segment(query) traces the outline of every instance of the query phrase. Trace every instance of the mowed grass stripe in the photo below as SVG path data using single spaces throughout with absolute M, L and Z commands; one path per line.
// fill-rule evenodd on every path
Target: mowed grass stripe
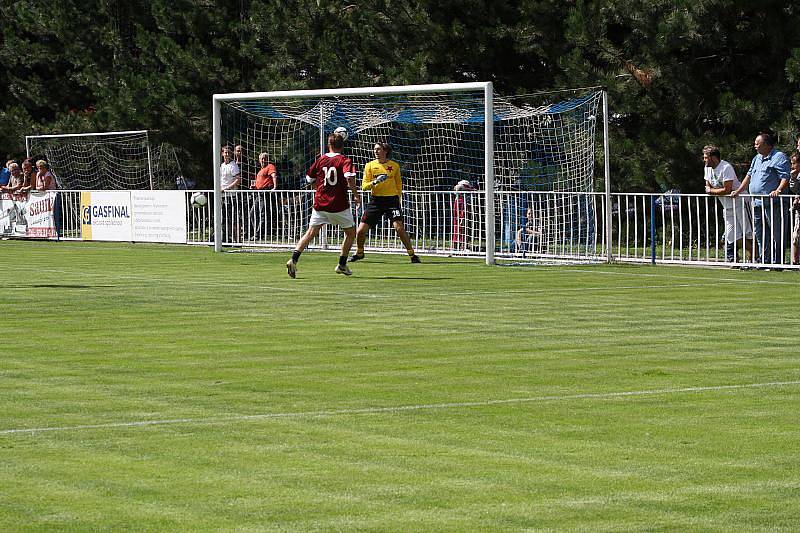
M 304 253 L 299 280 L 288 280 L 283 267 L 287 254 L 213 254 L 206 248 L 96 243 L 28 243 L 0 242 L 0 264 L 7 272 L 26 264 L 34 274 L 3 295 L 9 308 L 43 315 L 3 341 L 0 375 L 0 428 L 13 429 L 243 417 L 238 421 L 137 426 L 4 434 L 0 440 L 0 528 L 18 531 L 123 529 L 152 530 L 516 530 L 527 529 L 650 530 L 654 529 L 789 530 L 800 521 L 796 460 L 798 389 L 794 384 L 730 390 L 490 404 L 486 402 L 800 381 L 790 311 L 798 295 L 790 273 L 737 272 L 619 265 L 489 268 L 477 261 L 430 259 L 412 266 L 403 255 L 380 255 L 356 264 L 353 278 L 333 275 L 336 254 Z
M 274 418 L 283 418 L 328 417 L 354 415 L 410 412 L 423 410 L 456 409 L 483 407 L 505 404 L 516 404 L 538 402 L 555 402 L 577 400 L 632 398 L 644 396 L 731 391 L 742 389 L 757 389 L 800 385 L 800 381 L 784 381 L 778 382 L 692 387 L 676 389 L 649 390 L 600 393 L 571 394 L 560 396 L 545 396 L 530 398 L 516 398 L 454 403 L 390 406 L 347 409 L 334 409 L 306 412 L 268 413 L 245 415 L 230 415 L 226 417 L 202 418 L 191 418 L 167 420 L 149 420 L 130 422 L 117 422 L 77 426 L 33 428 L 0 429 L 0 435 L 47 432 L 88 430 L 180 424 L 184 425 L 203 424 L 214 424 Z

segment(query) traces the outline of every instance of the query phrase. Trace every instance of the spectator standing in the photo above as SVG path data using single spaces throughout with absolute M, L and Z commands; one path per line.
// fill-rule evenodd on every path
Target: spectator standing
M 345 236 L 341 248 L 341 254 L 334 272 L 348 276 L 352 274 L 347 265 L 347 257 L 356 237 L 355 224 L 348 196 L 348 188 L 352 191 L 354 201 L 357 207 L 361 202 L 360 194 L 355 183 L 356 172 L 352 161 L 342 153 L 344 142 L 342 135 L 332 134 L 328 138 L 328 152 L 317 157 L 307 173 L 306 181 L 315 185 L 315 195 L 308 229 L 298 242 L 290 260 L 286 264 L 289 277 L 295 278 L 301 253 L 317 235 L 324 224 L 338 225 L 343 229 Z
M 0 187 L 7 186 L 11 177 L 11 174 L 8 167 L 14 160 L 8 160 L 0 171 Z
M 529 252 L 541 249 L 543 233 L 537 220 L 534 209 L 529 207 L 526 211 L 525 220 L 525 224 L 518 229 L 516 233 L 516 250 L 524 255 Z
M 40 192 L 51 191 L 56 191 L 58 187 L 56 180 L 49 168 L 47 162 L 43 160 L 36 161 L 37 172 L 35 182 L 35 190 Z M 62 225 L 62 211 L 61 198 L 60 194 L 56 193 L 53 196 L 53 215 L 56 237 L 60 237 Z
M 271 206 L 273 202 L 269 196 L 262 193 L 256 193 L 251 205 L 249 213 L 250 239 L 263 239 L 269 223 L 271 223 L 271 215 L 272 211 Z M 270 162 L 268 154 L 264 152 L 259 155 L 259 163 L 261 167 L 255 179 L 251 184 L 251 189 L 258 191 L 277 190 L 278 182 L 278 177 L 275 165 Z
M 34 187 L 36 179 L 33 168 L 33 162 L 29 159 L 25 159 L 22 163 L 21 167 L 23 179 L 23 187 L 16 192 L 20 193 L 27 193 Z
M 240 144 L 234 145 L 233 160 L 239 168 L 241 177 L 239 188 L 248 188 L 253 180 L 251 166 L 246 157 L 243 146 Z M 249 213 L 251 204 L 251 195 L 237 195 L 238 213 L 240 218 L 236 220 L 243 234 L 247 227 L 247 222 L 246 218 Z
M 24 181 L 20 167 L 18 163 L 12 161 L 8 164 L 8 168 L 10 175 L 10 177 L 7 185 L 0 187 L 0 192 L 15 194 L 23 187 Z
M 237 197 L 233 191 L 237 190 L 241 182 L 241 174 L 240 167 L 233 160 L 233 155 L 230 147 L 226 146 L 222 152 L 223 161 L 220 167 L 220 189 L 222 194 L 223 208 L 224 239 L 228 241 L 232 241 L 236 239 L 239 233 L 239 213 Z
M 794 151 L 790 157 L 791 166 L 790 181 L 790 191 L 795 197 L 792 206 L 792 210 L 793 224 L 791 238 L 791 260 L 792 264 L 800 264 L 800 195 L 800 177 L 800 151 Z M 800 139 L 798 139 L 798 147 L 800 147 Z
M 782 263 L 787 240 L 785 228 L 788 217 L 788 202 L 783 202 L 779 195 L 787 188 L 790 174 L 790 165 L 787 156 L 776 149 L 774 137 L 768 133 L 762 133 L 755 138 L 754 147 L 757 152 L 744 179 L 739 187 L 730 194 L 735 198 L 747 189 L 752 196 L 753 216 L 753 224 L 758 255 L 757 260 L 764 265 Z
M 476 190 L 468 180 L 461 180 L 454 187 L 455 194 L 453 200 L 453 218 L 452 222 L 453 232 L 452 240 L 454 249 L 461 250 L 465 250 L 467 246 L 468 236 L 467 197 L 463 192 Z
M 397 234 L 403 244 L 412 263 L 422 263 L 415 253 L 412 243 L 404 227 L 401 206 L 402 184 L 399 164 L 395 161 L 388 159 L 392 149 L 387 142 L 377 142 L 374 146 L 375 159 L 366 164 L 363 175 L 362 190 L 371 191 L 371 199 L 364 211 L 356 235 L 357 250 L 349 261 L 354 262 L 364 258 L 364 247 L 367 234 L 370 228 L 378 224 L 384 217 L 390 219 Z
M 726 161 L 721 159 L 721 153 L 719 148 L 713 145 L 708 145 L 703 148 L 705 191 L 708 195 L 716 196 L 723 209 L 723 214 L 725 222 L 725 239 L 726 261 L 732 263 L 736 261 L 737 255 L 742 256 L 742 243 L 749 254 L 752 252 L 752 228 L 750 220 L 750 205 L 747 197 L 732 198 L 731 193 L 741 187 L 741 181 L 737 178 L 734 168 Z
M 43 160 L 36 161 L 37 170 L 35 190 L 42 191 L 57 190 L 57 186 L 55 178 L 49 169 L 47 162 Z

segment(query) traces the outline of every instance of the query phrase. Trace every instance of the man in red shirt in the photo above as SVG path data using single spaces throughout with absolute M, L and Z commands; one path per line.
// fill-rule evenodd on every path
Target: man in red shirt
M 289 277 L 295 278 L 299 259 L 302 252 L 317 235 L 324 224 L 340 225 L 345 233 L 338 264 L 334 272 L 348 276 L 352 274 L 347 265 L 347 258 L 356 236 L 355 224 L 348 197 L 348 188 L 352 191 L 356 207 L 362 203 L 355 181 L 356 172 L 352 161 L 341 153 L 343 149 L 344 141 L 340 135 L 332 134 L 328 138 L 328 153 L 320 155 L 315 161 L 307 173 L 306 180 L 309 184 L 315 184 L 315 191 L 313 207 L 308 229 L 298 242 L 291 259 L 286 264 Z
M 277 200 L 272 195 L 264 193 L 258 193 L 252 196 L 252 204 L 250 208 L 249 215 L 250 240 L 262 240 L 271 222 L 271 214 L 273 211 L 270 206 Z M 261 168 L 256 176 L 255 180 L 251 182 L 251 189 L 262 191 L 278 189 L 278 177 L 275 165 L 269 162 L 268 153 L 264 152 L 259 155 L 259 161 Z

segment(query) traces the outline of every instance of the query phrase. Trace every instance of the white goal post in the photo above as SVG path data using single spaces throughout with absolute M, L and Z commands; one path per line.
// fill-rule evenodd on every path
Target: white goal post
M 387 140 L 392 147 L 391 158 L 399 163 L 403 179 L 403 208 L 406 226 L 419 254 L 482 256 L 490 266 L 498 259 L 583 257 L 591 260 L 608 259 L 608 161 L 606 156 L 606 195 L 594 193 L 595 134 L 601 114 L 606 132 L 605 93 L 595 88 L 553 94 L 505 97 L 494 94 L 491 82 L 221 94 L 213 95 L 214 247 L 219 252 L 224 244 L 286 248 L 293 245 L 310 211 L 310 194 L 301 178 L 315 157 L 325 151 L 327 135 L 341 125 L 349 131 L 344 151 L 360 170 L 372 158 L 373 143 Z M 241 147 L 242 188 L 223 197 L 220 191 L 221 147 Z M 248 186 L 258 170 L 258 153 L 266 152 L 278 170 L 281 191 L 250 191 Z M 399 250 L 399 243 L 392 232 L 373 227 L 366 248 L 375 251 Z M 313 247 L 324 248 L 338 238 L 336 230 L 322 233 Z M 263 222 L 247 217 L 258 204 L 267 206 Z

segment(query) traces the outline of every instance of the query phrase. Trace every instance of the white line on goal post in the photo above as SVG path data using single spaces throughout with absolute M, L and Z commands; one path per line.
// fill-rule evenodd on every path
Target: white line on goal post
M 612 236 L 612 208 L 610 162 L 609 118 L 608 117 L 608 91 L 604 88 L 602 92 L 603 126 L 604 133 L 603 137 L 604 143 L 604 168 L 605 190 L 606 207 L 605 212 L 606 238 L 606 248 L 607 262 L 610 263 L 613 261 L 612 249 L 613 251 Z
M 494 120 L 493 87 L 492 82 L 487 82 L 484 89 L 484 119 L 485 137 L 484 141 L 485 189 L 485 242 L 486 248 L 485 261 L 487 265 L 491 266 L 495 264 L 495 222 L 494 199 Z
M 222 197 L 220 189 L 221 179 L 220 171 L 221 155 L 220 100 L 216 94 L 212 98 L 212 145 L 213 177 L 213 193 L 214 201 L 213 210 L 214 214 L 213 218 L 214 248 L 215 252 L 222 252 L 222 207 L 221 203 Z
M 26 136 L 26 140 L 36 138 L 54 138 L 77 137 L 88 137 L 111 136 L 116 136 L 138 134 L 148 134 L 148 130 L 132 130 L 130 131 L 100 132 L 90 133 L 66 134 L 58 134 L 34 135 Z
M 563 395 L 551 395 L 523 398 L 514 398 L 478 401 L 374 407 L 255 414 L 249 415 L 237 415 L 197 418 L 184 418 L 91 424 L 71 426 L 59 426 L 35 428 L 13 428 L 0 430 L 0 435 L 31 434 L 47 432 L 58 432 L 103 429 L 146 427 L 160 425 L 193 424 L 210 424 L 252 420 L 264 420 L 286 418 L 309 418 L 406 412 L 483 407 L 498 405 L 553 402 L 577 400 L 633 398 L 651 396 L 726 391 L 780 387 L 800 385 L 800 380 L 728 385 L 702 386 L 691 387 L 598 393 L 582 393 Z
M 416 93 L 461 92 L 484 90 L 492 82 L 472 82 L 468 83 L 433 84 L 419 85 L 350 88 L 334 89 L 300 90 L 264 92 L 215 94 L 214 99 L 218 101 L 230 101 L 265 98 L 290 98 L 340 96 L 360 96 Z

